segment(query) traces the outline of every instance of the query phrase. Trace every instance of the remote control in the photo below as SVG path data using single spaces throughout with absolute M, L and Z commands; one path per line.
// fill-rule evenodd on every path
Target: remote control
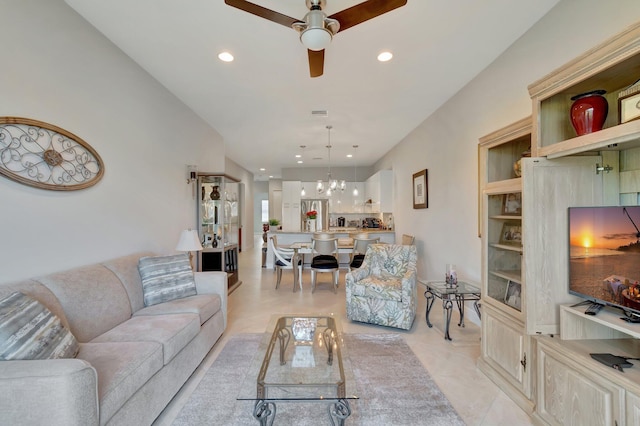
M 605 305 L 594 303 L 593 303 L 586 309 L 585 314 L 588 315 L 596 315 L 604 306 Z

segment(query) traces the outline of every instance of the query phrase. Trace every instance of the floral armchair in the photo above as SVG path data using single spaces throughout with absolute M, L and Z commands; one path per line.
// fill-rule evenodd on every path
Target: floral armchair
M 417 302 L 417 251 L 415 245 L 373 244 L 368 247 L 363 264 L 360 268 L 346 274 L 346 302 L 347 316 L 350 320 L 410 330 L 415 317 Z

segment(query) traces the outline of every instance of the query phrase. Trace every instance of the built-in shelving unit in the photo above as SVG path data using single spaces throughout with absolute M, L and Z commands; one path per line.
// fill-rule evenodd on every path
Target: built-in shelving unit
M 241 283 L 238 272 L 238 254 L 240 238 L 240 226 L 241 194 L 239 181 L 226 175 L 207 174 L 199 173 L 198 178 L 197 217 L 199 233 L 204 249 L 198 253 L 198 260 L 197 267 L 199 271 L 226 271 L 228 276 L 228 283 L 230 292 Z
M 575 206 L 621 205 L 638 204 L 640 191 L 640 120 L 619 124 L 617 94 L 640 78 L 640 22 L 529 86 L 532 101 L 531 158 L 522 159 L 522 175 L 519 183 L 507 174 L 509 158 L 491 157 L 489 149 L 502 146 L 500 132 L 481 141 L 480 158 L 482 195 L 483 281 L 482 355 L 478 366 L 524 409 L 533 409 L 533 423 L 548 425 L 640 425 L 640 362 L 623 373 L 591 359 L 590 353 L 610 353 L 623 356 L 640 357 L 640 326 L 620 321 L 620 312 L 607 307 L 595 316 L 584 315 L 584 307 L 571 306 L 581 300 L 568 293 L 568 273 L 567 208 Z M 573 96 L 598 89 L 605 89 L 610 111 L 603 130 L 578 137 L 570 124 L 569 113 Z M 522 248 L 511 250 L 499 241 L 495 233 L 508 220 L 520 221 L 522 228 Z M 521 190 L 522 210 L 520 217 L 505 218 L 498 210 L 500 194 Z M 500 299 L 503 282 L 519 282 L 523 289 L 521 311 L 510 309 Z M 500 180 L 491 181 L 490 167 L 501 168 Z M 519 350 L 525 352 L 520 371 L 514 367 Z
M 480 369 L 509 392 L 524 410 L 530 413 L 534 409 L 531 400 L 531 369 L 526 367 L 527 359 L 531 359 L 529 337 L 525 334 L 523 296 L 527 289 L 527 284 L 523 274 L 524 265 L 523 248 L 523 190 L 521 172 L 522 159 L 531 152 L 531 117 L 527 117 L 480 139 L 479 148 L 480 194 L 480 222 L 482 241 L 482 329 L 483 335 L 481 356 L 479 362 Z

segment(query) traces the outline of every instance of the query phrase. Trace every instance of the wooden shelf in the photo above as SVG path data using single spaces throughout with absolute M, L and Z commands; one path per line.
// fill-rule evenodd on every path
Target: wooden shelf
M 608 307 L 603 308 L 597 315 L 586 315 L 584 312 L 587 306 L 580 306 L 578 307 L 566 305 L 560 306 L 561 320 L 561 335 L 563 340 L 592 339 L 612 339 L 631 338 L 640 339 L 640 324 L 629 323 L 621 319 L 624 315 L 619 309 Z M 635 356 L 640 356 L 640 350 Z
M 580 136 L 540 148 L 538 152 L 539 156 L 546 156 L 551 159 L 572 155 L 589 151 L 618 151 L 640 146 L 640 120 L 637 120 L 601 130 L 601 131 Z
M 489 270 L 490 274 L 501 278 L 521 284 L 522 282 L 521 274 L 521 270 L 494 270 L 496 271 Z
M 522 253 L 524 251 L 523 250 L 522 246 L 516 246 L 503 244 L 499 244 L 495 243 L 496 244 L 489 244 L 489 246 L 498 249 L 502 250 L 511 251 Z
M 489 217 L 490 219 L 501 220 L 522 220 L 522 217 L 518 215 L 494 215 Z

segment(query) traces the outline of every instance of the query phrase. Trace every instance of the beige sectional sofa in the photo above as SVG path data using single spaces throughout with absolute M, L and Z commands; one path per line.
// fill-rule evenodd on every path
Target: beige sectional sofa
M 15 425 L 149 425 L 158 416 L 200 363 L 225 330 L 227 314 L 227 278 L 224 272 L 195 273 L 196 295 L 144 307 L 142 283 L 138 269 L 138 259 L 152 253 L 138 253 L 100 263 L 25 281 L 0 285 L 0 298 L 17 291 L 21 292 L 43 304 L 69 328 L 79 343 L 79 351 L 75 358 L 61 359 L 0 361 L 0 423 Z

